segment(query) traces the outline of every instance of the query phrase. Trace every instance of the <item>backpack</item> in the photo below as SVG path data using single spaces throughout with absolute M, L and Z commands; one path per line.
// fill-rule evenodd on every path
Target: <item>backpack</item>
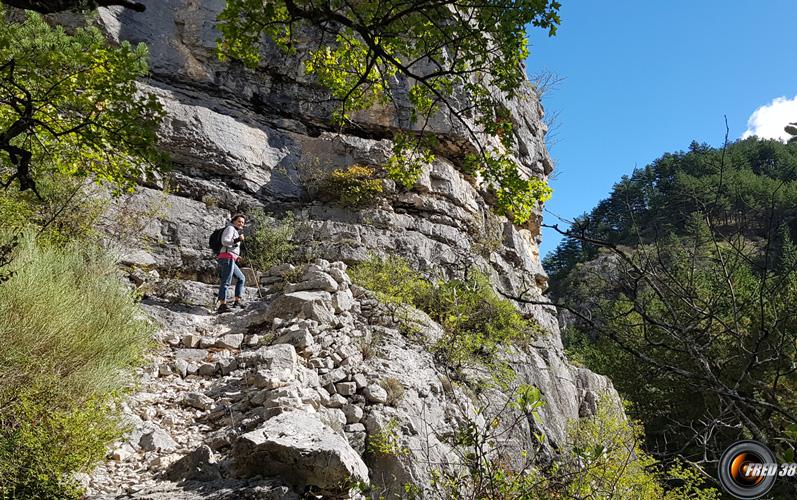
M 227 226 L 220 228 L 215 230 L 210 236 L 208 244 L 209 248 L 216 254 L 220 253 L 223 247 L 222 240 L 222 235 Z

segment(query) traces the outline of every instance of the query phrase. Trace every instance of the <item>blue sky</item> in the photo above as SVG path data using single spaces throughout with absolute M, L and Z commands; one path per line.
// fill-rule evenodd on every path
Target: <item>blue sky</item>
M 782 96 L 787 99 L 760 111 L 754 132 L 765 136 L 765 129 L 780 131 L 785 110 L 797 122 L 797 0 L 726 1 L 705 0 L 658 2 L 560 0 L 562 23 L 556 36 L 548 39 L 542 30 L 530 30 L 531 54 L 526 66 L 530 76 L 547 70 L 563 78 L 557 88 L 542 97 L 547 114 L 557 114 L 550 149 L 556 168 L 551 182 L 555 197 L 546 205 L 545 223 L 561 223 L 555 215 L 569 219 L 591 209 L 599 200 L 607 197 L 612 185 L 636 166 L 642 167 L 666 152 L 686 150 L 692 140 L 721 147 L 725 133 L 724 115 L 728 117 L 729 139 L 736 140 L 748 129 L 748 120 L 755 111 Z M 543 230 L 542 255 L 554 249 L 560 238 L 554 231 Z

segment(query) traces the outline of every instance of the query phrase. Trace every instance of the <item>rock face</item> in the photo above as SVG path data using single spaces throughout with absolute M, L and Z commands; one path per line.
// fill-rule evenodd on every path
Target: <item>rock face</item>
M 387 495 L 400 495 L 406 482 L 428 488 L 431 463 L 453 461 L 449 439 L 463 421 L 480 418 L 475 400 L 449 382 L 427 347 L 441 335 L 441 328 L 418 310 L 409 314 L 421 326 L 423 342 L 406 338 L 379 302 L 353 285 L 345 269 L 372 254 L 400 254 L 416 268 L 447 277 L 459 276 L 472 264 L 486 271 L 496 289 L 510 296 L 539 297 L 548 282 L 538 257 L 539 216 L 522 228 L 491 212 L 487 195 L 460 172 L 462 153 L 474 147 L 465 131 L 442 112 L 428 127 L 441 141 L 434 161 L 411 190 L 400 190 L 387 181 L 383 198 L 374 206 L 358 210 L 315 198 L 310 185 L 330 171 L 358 164 L 382 167 L 392 151 L 391 136 L 403 118 L 390 109 L 371 109 L 355 115 L 356 127 L 343 132 L 328 126 L 332 108 L 325 90 L 305 74 L 298 58 L 265 48 L 262 66 L 255 72 L 216 60 L 214 20 L 225 4 L 220 0 L 147 0 L 144 14 L 118 8 L 99 9 L 98 23 L 111 40 L 148 43 L 152 75 L 140 88 L 157 96 L 168 113 L 159 136 L 174 165 L 166 179 L 141 187 L 133 198 L 116 202 L 109 218 L 148 215 L 141 229 L 119 243 L 119 253 L 134 286 L 147 291 L 146 309 L 159 325 L 161 348 L 127 410 L 135 427 L 128 442 L 120 443 L 91 477 L 91 497 L 126 493 L 139 498 L 296 498 L 308 491 L 343 495 L 354 482 L 373 483 Z M 278 213 L 292 212 L 303 224 L 299 244 L 315 264 L 298 270 L 284 264 L 263 281 L 262 301 L 249 289 L 250 307 L 233 315 L 209 316 L 217 277 L 206 239 L 232 213 L 257 207 Z M 523 351 L 507 352 L 520 382 L 539 386 L 546 403 L 539 412 L 548 455 L 565 444 L 568 421 L 592 413 L 601 394 L 616 395 L 608 380 L 566 362 L 553 308 L 516 304 L 547 331 Z M 507 104 L 517 137 L 514 155 L 527 176 L 547 177 L 552 168 L 543 140 L 542 107 L 529 85 Z M 398 457 L 368 451 L 368 441 L 393 431 L 404 454 Z M 532 449 L 528 425 L 514 438 L 520 448 Z M 506 394 L 486 393 L 486 405 L 503 406 Z M 398 401 L 386 389 L 388 378 L 404 390 Z
M 279 211 L 292 210 L 311 224 L 304 236 L 319 257 L 350 262 L 362 260 L 368 252 L 404 254 L 420 269 L 438 269 L 449 276 L 470 262 L 491 271 L 494 284 L 510 294 L 531 296 L 545 286 L 546 276 L 540 265 L 537 245 L 539 216 L 522 229 L 491 213 L 482 192 L 457 171 L 463 152 L 475 149 L 464 129 L 442 113 L 427 127 L 440 141 L 437 158 L 410 192 L 387 189 L 385 202 L 373 209 L 352 210 L 314 200 L 308 195 L 307 180 L 317 180 L 331 170 L 357 164 L 383 166 L 391 153 L 390 137 L 402 120 L 386 107 L 356 114 L 356 126 L 350 134 L 340 133 L 328 125 L 332 106 L 323 104 L 327 95 L 304 70 L 299 58 L 265 49 L 261 69 L 248 71 L 235 64 L 216 61 L 214 19 L 225 3 L 213 0 L 149 0 L 144 14 L 115 8 L 99 10 L 99 24 L 113 41 L 145 42 L 150 46 L 152 76 L 141 88 L 158 96 L 168 114 L 161 132 L 163 148 L 170 154 L 174 169 L 169 181 L 170 196 L 144 189 L 141 205 L 162 203 L 167 214 L 145 228 L 144 234 L 157 244 L 125 249 L 127 254 L 160 269 L 169 269 L 187 278 L 212 281 L 215 269 L 204 257 L 208 228 L 219 226 L 228 212 L 262 205 Z M 517 142 L 514 154 L 526 174 L 543 177 L 550 173 L 551 163 L 543 143 L 542 108 L 529 85 L 506 105 L 511 113 Z M 547 327 L 556 328 L 550 312 L 540 307 L 523 306 Z

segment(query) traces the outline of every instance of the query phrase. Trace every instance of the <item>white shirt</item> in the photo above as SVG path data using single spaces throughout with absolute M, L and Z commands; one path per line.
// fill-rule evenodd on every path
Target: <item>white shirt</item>
M 240 257 L 240 241 L 234 241 L 241 235 L 233 225 L 228 225 L 222 234 L 221 241 L 223 246 L 221 253 L 229 253 L 234 255 L 236 259 Z

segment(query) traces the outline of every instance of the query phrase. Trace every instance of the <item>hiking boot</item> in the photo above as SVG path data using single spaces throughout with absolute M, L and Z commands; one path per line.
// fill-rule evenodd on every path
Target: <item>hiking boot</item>
M 222 313 L 226 313 L 231 311 L 232 309 L 225 303 L 221 304 L 220 304 L 217 310 L 217 313 L 221 314 Z
M 240 301 L 234 301 L 231 306 L 233 308 L 245 309 L 245 305 Z

